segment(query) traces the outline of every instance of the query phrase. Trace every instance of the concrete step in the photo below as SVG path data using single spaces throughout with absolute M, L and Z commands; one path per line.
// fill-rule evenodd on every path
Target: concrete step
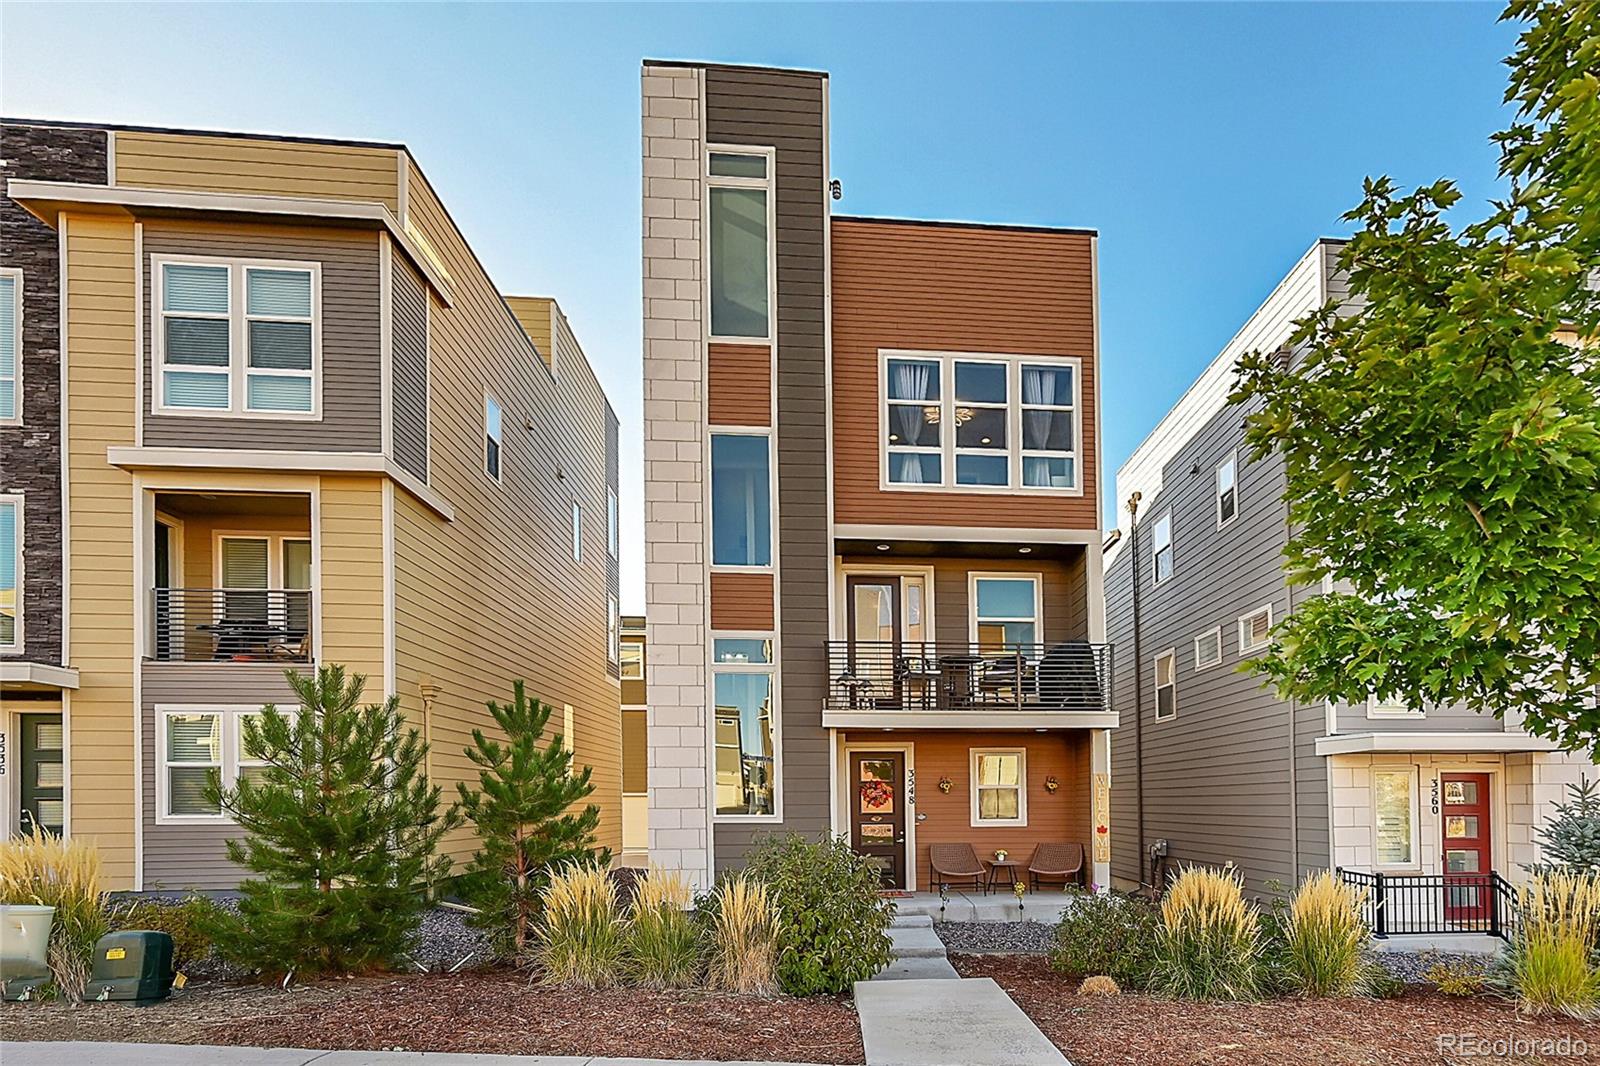
M 875 981 L 894 980 L 945 980 L 958 979 L 959 975 L 946 957 L 910 957 L 894 959 L 886 968 L 873 976 L 871 980 Z
M 892 927 L 889 931 L 893 953 L 896 958 L 943 958 L 946 954 L 945 946 L 930 926 L 923 927 L 914 926 L 910 927 Z
M 901 914 L 897 913 L 891 923 L 891 928 L 915 928 L 920 927 L 931 928 L 933 924 L 932 916 L 925 914 Z

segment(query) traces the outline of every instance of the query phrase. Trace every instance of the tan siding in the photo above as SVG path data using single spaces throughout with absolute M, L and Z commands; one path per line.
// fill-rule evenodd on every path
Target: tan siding
M 528 337 L 534 343 L 547 366 L 551 366 L 554 353 L 551 319 L 553 301 L 548 298 L 538 297 L 506 296 L 505 302 Z
M 127 186 L 372 202 L 379 202 L 398 212 L 398 153 L 394 149 L 340 145 L 313 144 L 263 139 L 204 136 L 118 130 L 115 135 L 116 184 Z
M 323 477 L 320 491 L 321 662 L 340 665 L 367 678 L 366 697 L 372 701 L 382 701 L 385 656 L 382 610 L 384 600 L 383 481 L 377 478 Z
M 764 631 L 773 629 L 774 610 L 773 583 L 771 573 L 716 572 L 710 575 L 711 601 L 711 624 L 713 629 L 724 630 Z
M 839 523 L 893 523 L 917 525 L 973 525 L 1012 527 L 1099 529 L 1094 393 L 1094 306 L 1091 238 L 1087 235 L 876 223 L 838 219 L 832 226 L 834 454 L 835 517 Z M 880 349 L 1075 356 L 1083 360 L 1080 478 L 1083 496 L 891 491 L 881 490 L 879 358 Z
M 710 425 L 765 426 L 771 425 L 771 351 L 768 345 L 710 344 L 708 356 L 708 401 L 709 421 Z
M 647 791 L 647 712 L 640 710 L 625 710 L 622 715 L 622 734 L 623 756 L 622 791 L 626 794 L 641 794 Z
M 131 888 L 134 868 L 133 655 L 133 521 L 131 476 L 105 462 L 107 446 L 133 444 L 135 259 L 133 223 L 126 220 L 73 216 L 68 221 L 67 281 L 68 443 L 70 528 L 71 664 L 80 670 L 80 689 L 71 696 L 68 718 L 70 755 L 70 832 L 98 843 L 108 889 Z

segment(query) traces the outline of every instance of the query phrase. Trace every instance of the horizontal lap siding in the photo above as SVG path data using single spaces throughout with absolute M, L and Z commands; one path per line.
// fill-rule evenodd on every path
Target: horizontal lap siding
M 710 344 L 708 361 L 708 399 L 709 421 L 711 425 L 766 426 L 771 424 L 771 373 L 770 350 L 767 346 Z
M 828 481 L 826 346 L 824 315 L 826 213 L 823 164 L 823 100 L 826 79 L 817 75 L 710 67 L 705 70 L 705 137 L 709 144 L 770 145 L 776 149 L 774 214 L 776 273 L 778 514 L 776 524 L 779 582 L 781 670 L 778 704 L 782 735 L 782 828 L 813 835 L 829 828 L 829 741 L 820 719 L 827 674 L 825 655 L 831 558 L 827 509 Z M 715 865 L 720 868 L 738 863 L 752 842 L 775 826 L 721 824 L 714 833 Z
M 143 366 L 144 394 L 144 444 L 156 446 L 190 446 L 378 452 L 382 446 L 381 298 L 378 236 L 370 231 L 146 220 L 143 235 L 146 311 Z M 194 255 L 311 261 L 321 263 L 322 417 L 317 420 L 159 415 L 151 413 L 158 381 L 151 360 L 154 332 L 159 326 L 151 275 L 153 256 Z
M 116 183 L 122 186 L 179 189 L 192 191 L 376 202 L 398 212 L 398 152 L 391 148 L 301 143 L 264 139 L 190 135 L 137 131 L 115 132 Z
M 881 557 L 847 556 L 842 559 L 845 565 L 858 567 L 899 565 L 932 567 L 934 572 L 933 602 L 935 630 L 928 639 L 955 644 L 967 644 L 971 638 L 970 574 L 975 573 L 996 573 L 1040 576 L 1042 585 L 1044 642 L 1085 639 L 1087 635 L 1082 573 L 1083 564 L 1081 551 L 1075 560 L 1043 559 L 1028 561 L 956 557 L 924 559 L 885 559 Z
M 837 522 L 1098 529 L 1095 385 L 1093 242 L 1089 235 L 975 229 L 840 219 L 833 222 L 833 386 L 834 392 L 835 514 Z M 879 354 L 881 349 L 1073 356 L 1082 359 L 1080 496 L 888 491 L 881 489 Z
M 720 630 L 759 631 L 771 630 L 774 625 L 773 579 L 771 573 L 712 573 L 710 577 L 712 629 Z
M 403 256 L 392 256 L 392 356 L 393 360 L 392 437 L 395 461 L 404 469 L 426 482 L 428 474 L 428 293 L 414 267 Z

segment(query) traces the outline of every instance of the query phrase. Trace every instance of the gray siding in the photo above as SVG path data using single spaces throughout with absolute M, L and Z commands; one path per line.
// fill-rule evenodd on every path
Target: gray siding
M 155 710 L 158 704 L 221 705 L 263 705 L 272 701 L 285 708 L 299 706 L 279 664 L 197 663 L 145 663 L 142 667 L 141 749 L 143 813 L 143 883 L 145 890 L 228 889 L 235 887 L 244 872 L 227 859 L 225 841 L 242 836 L 232 825 L 173 825 L 157 823 L 156 775 L 158 771 Z
M 220 224 L 149 219 L 144 222 L 144 289 L 147 305 L 143 366 L 145 396 L 144 443 L 151 446 L 186 446 L 375 452 L 381 451 L 381 310 L 378 239 L 374 232 L 331 229 L 316 231 L 260 225 Z M 150 413 L 154 400 L 149 347 L 157 319 L 152 309 L 151 260 L 152 256 L 186 254 L 318 261 L 322 267 L 322 417 L 316 421 L 227 417 L 161 416 Z
M 777 383 L 778 545 L 781 642 L 782 799 L 785 829 L 815 836 L 830 826 L 828 735 L 820 723 L 825 686 L 831 549 L 827 509 L 826 372 L 824 299 L 826 210 L 823 165 L 823 100 L 825 80 L 821 75 L 711 67 L 705 71 L 707 142 L 775 146 Z M 773 826 L 717 825 L 714 836 L 714 863 L 719 868 L 738 863 L 752 842 Z
M 392 256 L 392 403 L 391 407 L 393 456 L 397 464 L 422 480 L 427 481 L 429 466 L 429 384 L 428 339 L 429 295 L 419 275 L 405 256 Z

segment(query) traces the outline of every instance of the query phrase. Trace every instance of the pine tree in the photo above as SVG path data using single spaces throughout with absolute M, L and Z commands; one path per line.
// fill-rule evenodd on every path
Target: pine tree
M 1540 870 L 1553 868 L 1592 875 L 1600 875 L 1600 786 L 1584 777 L 1577 784 L 1569 785 L 1570 800 L 1555 803 L 1556 814 L 1546 824 L 1535 828 L 1544 861 L 1533 869 Z
M 235 789 L 223 790 L 214 781 L 208 793 L 244 831 L 244 839 L 227 842 L 229 858 L 258 876 L 242 881 L 239 914 L 219 916 L 218 947 L 232 961 L 269 973 L 321 974 L 365 971 L 394 964 L 409 948 L 432 892 L 448 872 L 449 858 L 435 854 L 441 835 L 461 822 L 454 803 L 441 811 L 441 789 L 429 783 L 424 772 L 426 748 L 416 728 L 406 729 L 395 697 L 380 705 L 359 706 L 366 679 L 329 664 L 312 677 L 285 671 L 301 703 L 297 713 L 286 714 L 271 704 L 244 722 L 243 744 L 246 757 L 267 763 L 258 777 L 241 777 Z
M 517 681 L 511 704 L 488 703 L 487 708 L 507 740 L 494 740 L 475 728 L 467 756 L 479 769 L 479 791 L 459 783 L 461 808 L 480 838 L 480 847 L 459 885 L 464 898 L 480 911 L 470 921 L 490 934 L 499 949 L 519 961 L 527 958 L 532 930 L 551 871 L 572 862 L 609 864 L 609 849 L 595 855 L 595 834 L 601 812 L 592 802 L 579 811 L 571 809 L 594 791 L 589 766 L 574 774 L 566 739 L 559 734 L 540 745 L 553 707 L 527 696 L 524 683 Z

